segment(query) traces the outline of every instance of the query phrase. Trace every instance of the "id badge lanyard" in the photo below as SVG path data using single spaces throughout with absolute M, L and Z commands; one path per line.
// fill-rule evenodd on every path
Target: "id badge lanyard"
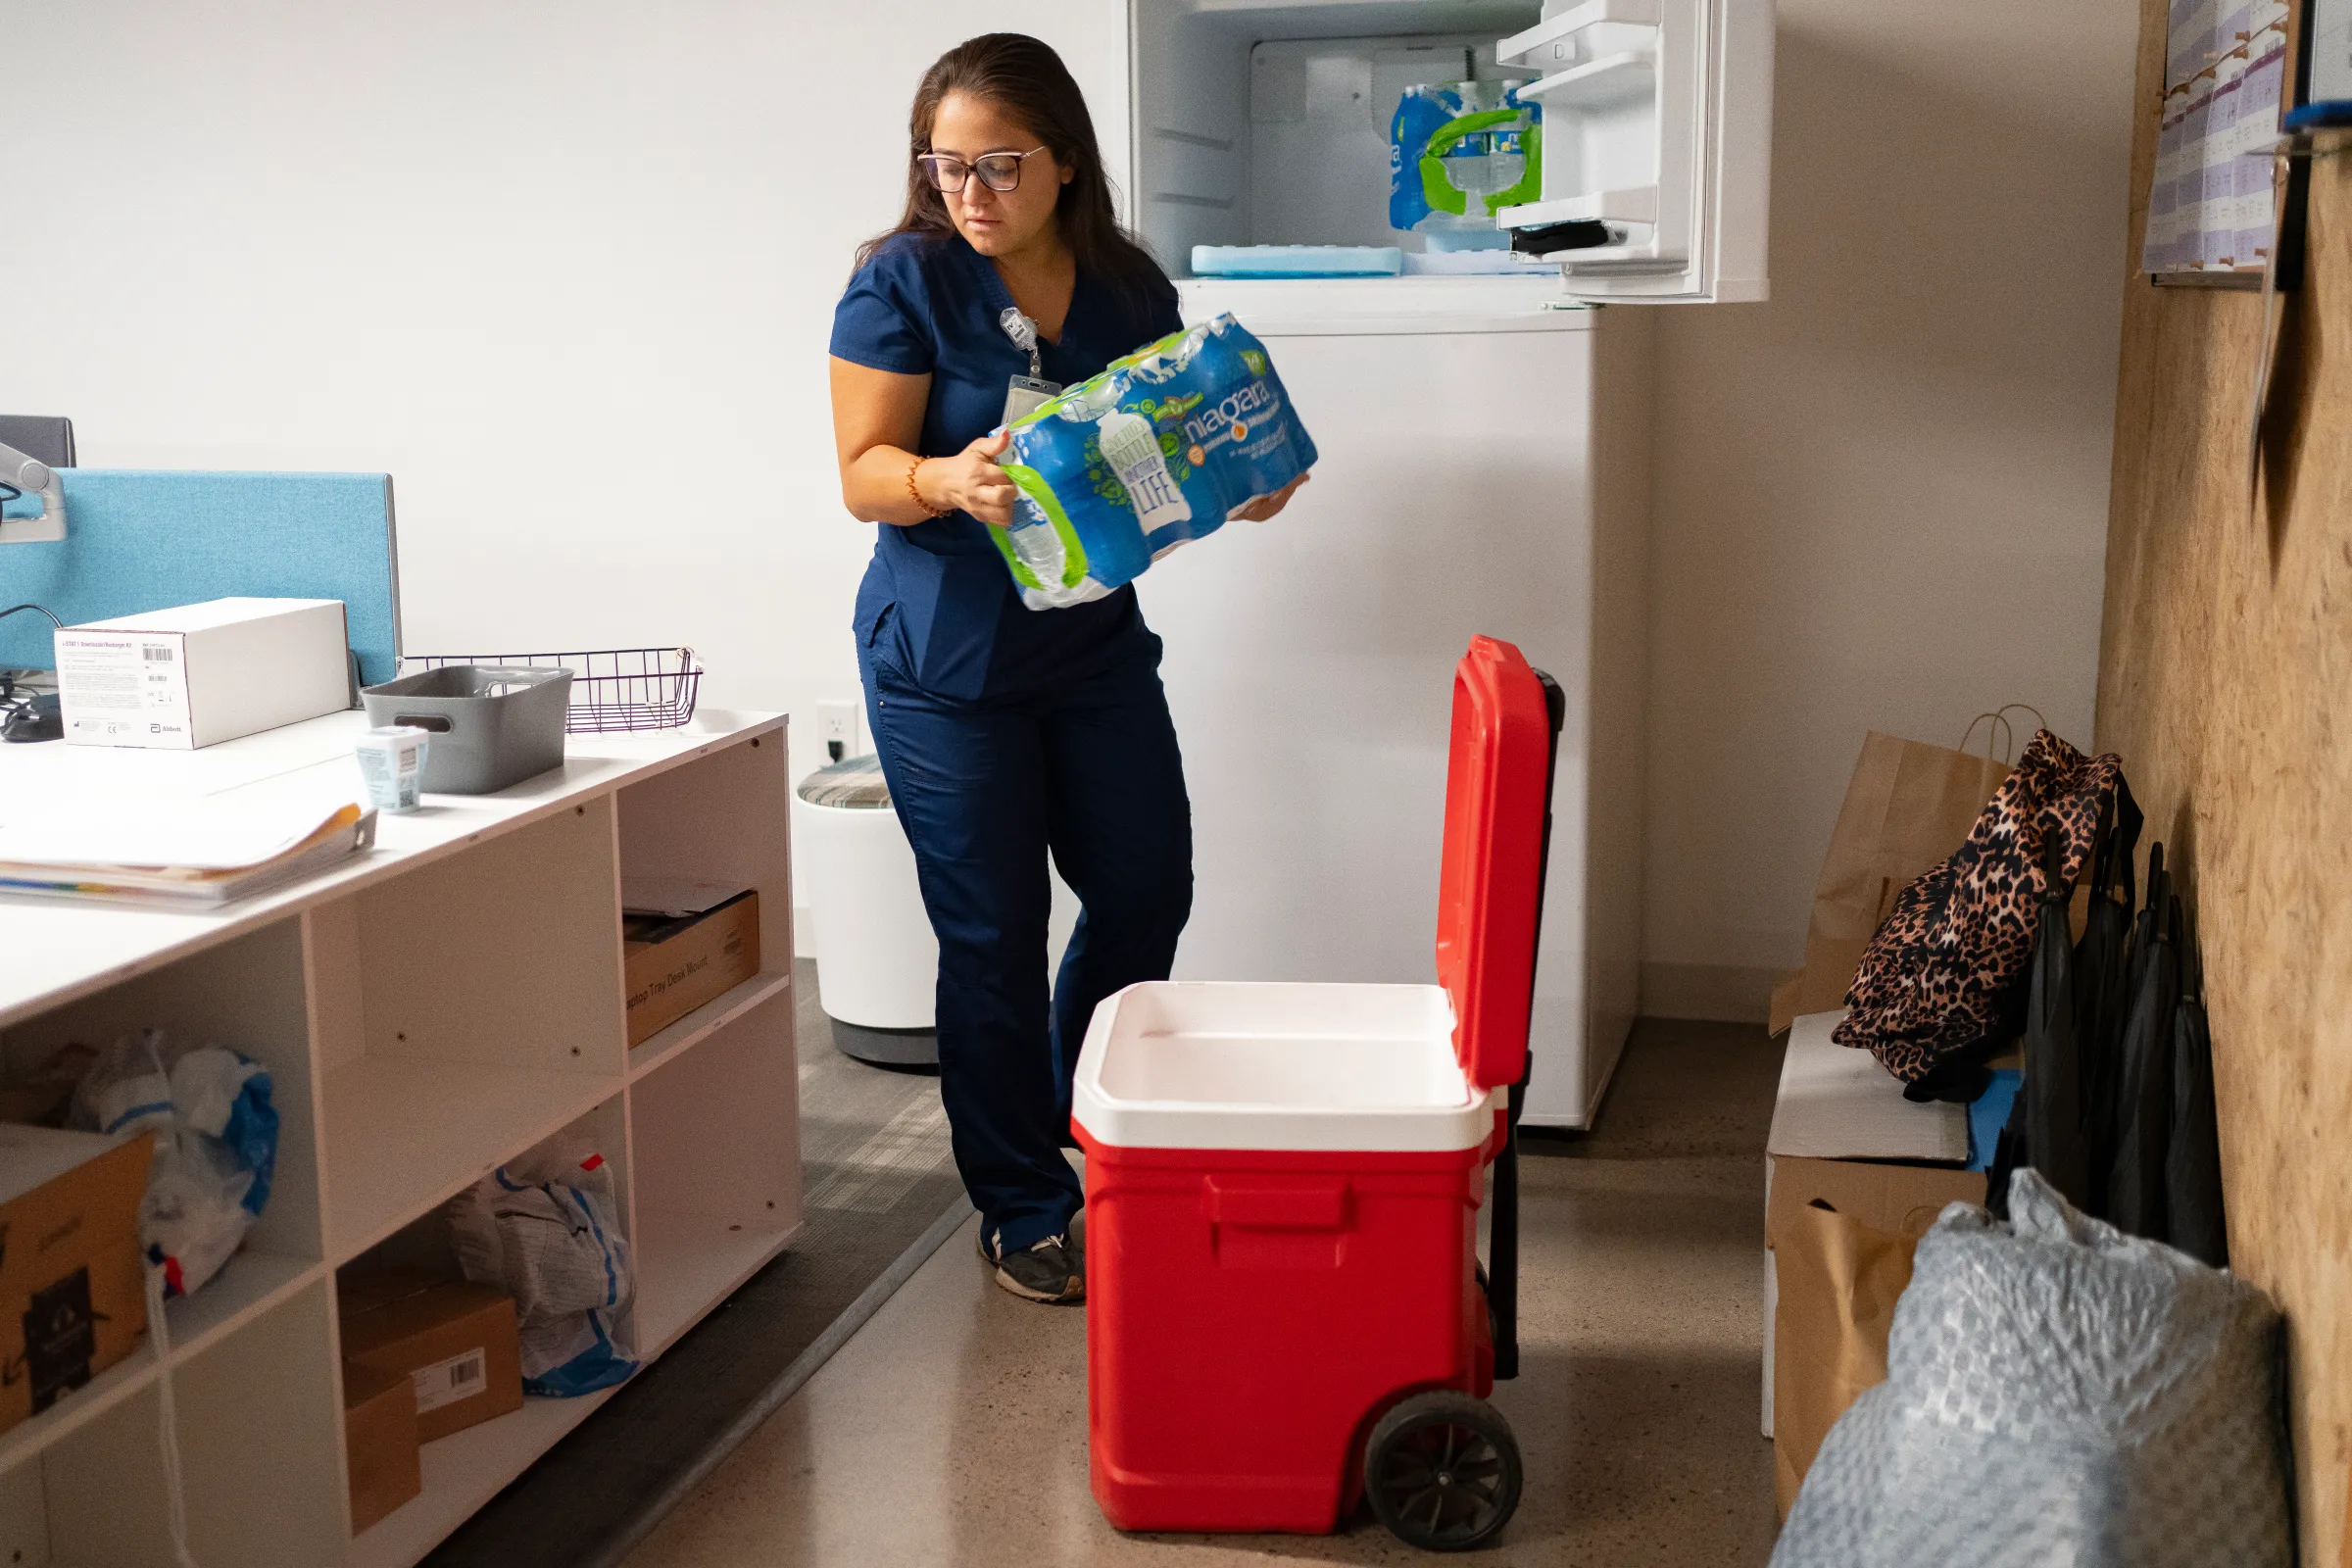
M 1009 376 L 1002 425 L 1010 426 L 1061 392 L 1061 385 L 1043 377 L 1042 360 L 1036 323 L 1016 307 L 1008 307 L 1000 314 L 1000 325 L 1009 339 L 1029 357 L 1030 374 Z

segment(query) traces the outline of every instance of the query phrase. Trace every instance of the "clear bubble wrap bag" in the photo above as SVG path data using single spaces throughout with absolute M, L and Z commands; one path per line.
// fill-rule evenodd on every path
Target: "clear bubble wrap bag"
M 1863 1393 L 1831 1430 L 1770 1558 L 1774 1568 L 2288 1568 L 2293 1551 L 2278 1371 L 2278 1314 L 2261 1289 L 2158 1243 L 2128 1236 L 2072 1208 L 2034 1170 L 2016 1171 L 2006 1224 L 1977 1205 L 1951 1204 L 1918 1246 L 1914 1274 L 1891 1322 L 1886 1381 Z
M 1099 599 L 1138 576 L 1167 552 L 1215 531 L 1237 510 L 1289 484 L 1313 466 L 1317 453 L 1261 343 L 1227 313 L 1157 341 L 1052 399 L 1009 426 L 1010 445 L 1000 461 L 1019 489 L 1010 527 L 991 529 L 1029 609 L 1052 610 Z

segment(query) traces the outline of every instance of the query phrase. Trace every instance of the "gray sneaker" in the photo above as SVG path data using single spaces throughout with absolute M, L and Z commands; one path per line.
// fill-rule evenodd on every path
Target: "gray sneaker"
M 1050 1237 L 1023 1250 L 1004 1255 L 993 1248 L 986 1232 L 976 1239 L 981 1257 L 995 1268 L 997 1283 L 1008 1292 L 1029 1300 L 1056 1304 L 1070 1304 L 1084 1301 L 1085 1289 L 1082 1256 L 1066 1236 Z

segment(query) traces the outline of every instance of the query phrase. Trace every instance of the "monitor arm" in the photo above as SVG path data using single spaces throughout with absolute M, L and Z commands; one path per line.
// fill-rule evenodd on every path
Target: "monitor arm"
M 0 482 L 28 494 L 38 492 L 42 502 L 42 514 L 37 518 L 0 518 L 0 544 L 57 542 L 66 539 L 66 513 L 62 482 L 56 471 L 43 463 L 5 444 L 0 444 Z

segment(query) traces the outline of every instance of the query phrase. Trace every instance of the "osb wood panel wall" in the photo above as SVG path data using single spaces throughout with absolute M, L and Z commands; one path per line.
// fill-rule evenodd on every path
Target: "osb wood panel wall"
M 2263 493 L 2249 496 L 2247 433 L 2263 306 L 2257 294 L 2153 287 L 2136 270 L 2156 136 L 2166 23 L 2164 0 L 2144 0 L 2097 720 L 2098 746 L 2121 753 L 2155 838 L 2183 862 L 2207 968 L 2232 1263 L 2274 1293 L 2290 1316 L 2291 1396 L 2305 1563 L 2339 1562 L 2352 1448 L 2352 153 L 2316 164 L 2311 181 L 2309 284 L 2286 313 Z

